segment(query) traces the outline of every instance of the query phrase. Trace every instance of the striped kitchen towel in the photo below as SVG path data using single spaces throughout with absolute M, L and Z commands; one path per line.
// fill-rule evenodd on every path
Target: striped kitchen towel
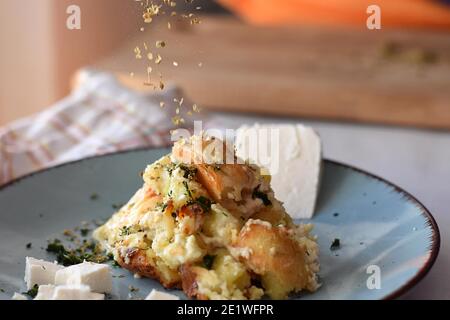
M 48 167 L 89 156 L 110 153 L 144 146 L 155 147 L 170 144 L 170 131 L 176 128 L 172 120 L 176 112 L 176 102 L 183 98 L 181 90 L 174 86 L 167 86 L 167 89 L 146 94 L 141 94 L 122 87 L 112 75 L 91 70 L 86 70 L 81 73 L 80 85 L 66 98 L 41 113 L 12 123 L 4 127 L 0 127 L 0 185 L 26 174 Z M 192 116 L 185 116 L 184 128 L 192 126 Z M 194 115 L 196 120 L 206 120 L 207 116 L 203 113 Z M 160 107 L 162 101 L 165 107 Z

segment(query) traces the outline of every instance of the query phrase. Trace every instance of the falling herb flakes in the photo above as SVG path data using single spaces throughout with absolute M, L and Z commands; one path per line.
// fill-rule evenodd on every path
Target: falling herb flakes
M 330 247 L 330 250 L 333 251 L 337 250 L 341 248 L 340 240 L 339 238 L 335 238 L 332 243 Z
M 160 64 L 162 62 L 162 58 L 160 54 L 157 54 L 157 55 L 154 61 L 156 65 L 157 64 Z
M 150 5 L 146 7 L 144 12 L 143 13 L 142 17 L 144 21 L 144 23 L 150 23 L 153 21 L 153 17 L 158 16 L 160 12 L 161 7 L 162 7 L 161 5 L 157 5 L 153 3 L 150 4 Z
M 156 41 L 156 44 L 155 44 L 157 48 L 165 48 L 166 46 L 166 42 L 164 41 L 158 40 L 160 41 Z
M 176 0 L 163 0 L 158 2 L 151 0 L 135 0 L 142 8 L 142 16 L 144 23 L 148 24 L 153 22 L 157 16 L 168 16 L 167 27 L 171 31 L 173 21 L 170 19 L 183 19 L 192 25 L 200 24 L 201 22 L 194 11 L 198 11 L 202 9 L 202 7 L 194 4 L 194 0 L 183 0 L 187 4 L 192 5 L 192 8 L 188 12 L 178 15 L 174 9 L 177 5 Z M 141 59 L 145 56 L 149 61 L 153 61 L 155 65 L 160 65 L 163 61 L 163 55 L 156 53 L 148 52 L 148 47 L 146 43 L 142 45 L 134 48 L 135 59 Z M 143 85 L 148 86 L 156 90 L 164 90 L 166 86 L 163 81 L 161 72 L 159 82 L 155 81 L 150 81 L 150 72 L 151 68 L 147 67 L 147 81 L 143 82 Z M 175 126 L 179 126 L 185 123 L 185 119 L 181 115 L 180 108 L 177 108 L 175 116 L 171 118 L 172 122 Z M 161 49 L 165 48 L 167 45 L 166 39 L 155 40 L 156 48 Z M 188 110 L 186 111 L 188 116 L 193 116 L 193 113 L 199 113 L 200 111 L 196 105 L 193 105 L 192 111 Z M 172 61 L 173 67 L 179 67 L 180 63 L 177 61 Z M 142 25 L 139 29 L 143 32 L 146 28 Z M 180 107 L 181 107 L 183 99 L 178 102 Z M 199 62 L 197 66 L 202 67 L 202 62 Z M 163 108 L 164 104 L 160 102 L 160 107 Z
M 31 249 L 32 245 L 32 243 L 27 243 L 26 245 L 26 249 Z
M 142 56 L 140 48 L 138 46 L 134 48 L 135 58 L 138 59 L 142 59 Z
M 185 122 L 184 118 L 183 118 L 179 116 L 176 116 L 172 117 L 172 123 L 175 125 L 179 125 L 185 123 Z

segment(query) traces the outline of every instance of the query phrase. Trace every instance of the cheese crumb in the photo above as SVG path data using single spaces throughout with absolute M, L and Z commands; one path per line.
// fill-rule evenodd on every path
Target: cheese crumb
M 25 280 L 27 286 L 27 290 L 30 290 L 35 285 L 41 285 L 54 284 L 55 280 L 55 275 L 57 271 L 63 269 L 63 267 L 55 263 L 50 262 L 33 258 L 34 257 L 26 257 Z
M 167 293 L 153 289 L 152 290 L 149 294 L 145 299 L 146 300 L 180 300 L 180 298 L 179 297 L 172 294 Z
M 58 271 L 55 276 L 55 285 L 84 285 L 89 286 L 91 291 L 101 293 L 112 293 L 112 277 L 109 266 L 105 264 L 100 264 L 89 262 L 83 262 L 83 263 L 71 266 Z

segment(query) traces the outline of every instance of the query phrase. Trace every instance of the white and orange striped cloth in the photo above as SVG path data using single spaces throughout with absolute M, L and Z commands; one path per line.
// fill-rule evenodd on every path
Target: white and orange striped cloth
M 170 144 L 170 131 L 175 128 L 172 122 L 172 118 L 175 113 L 175 106 L 174 99 L 181 100 L 182 92 L 172 85 L 163 91 L 146 94 L 140 94 L 122 87 L 111 75 L 86 69 L 82 74 L 82 80 L 80 86 L 69 96 L 41 113 L 12 123 L 4 127 L 0 127 L 0 185 L 26 174 L 48 167 L 89 156 L 115 152 L 122 150 L 146 146 L 161 146 Z M 188 116 L 184 127 L 193 126 Z M 160 102 L 164 102 L 165 108 L 160 108 Z M 203 121 L 206 116 L 202 115 Z

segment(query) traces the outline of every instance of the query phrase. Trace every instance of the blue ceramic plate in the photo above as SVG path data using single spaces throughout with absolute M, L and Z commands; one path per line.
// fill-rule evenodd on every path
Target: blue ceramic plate
M 323 179 L 316 214 L 312 220 L 321 250 L 320 255 L 321 268 L 320 277 L 322 285 L 318 292 L 291 297 L 303 299 L 382 299 L 398 297 L 423 278 L 432 266 L 438 254 L 440 238 L 437 225 L 428 210 L 409 194 L 384 180 L 354 168 L 331 161 L 325 161 Z M 61 238 L 62 229 L 78 227 L 81 222 L 107 218 L 113 213 L 115 205 L 126 202 L 141 184 L 139 173 L 147 165 L 170 151 L 166 149 L 141 150 L 91 158 L 71 163 L 30 175 L 0 188 L 0 290 L 0 298 L 9 299 L 15 291 L 24 291 L 24 278 L 25 255 L 51 260 L 55 258 L 44 250 L 48 239 Z M 162 289 L 158 282 L 148 279 L 135 279 L 128 271 L 118 268 L 113 268 L 115 279 L 113 298 L 142 298 L 153 288 Z M 334 250 L 329 249 L 334 239 L 340 239 L 340 246 Z M 130 294 L 129 285 L 140 289 Z M 181 291 L 174 291 L 179 297 L 185 297 Z M 26 247 L 31 242 L 31 248 Z

